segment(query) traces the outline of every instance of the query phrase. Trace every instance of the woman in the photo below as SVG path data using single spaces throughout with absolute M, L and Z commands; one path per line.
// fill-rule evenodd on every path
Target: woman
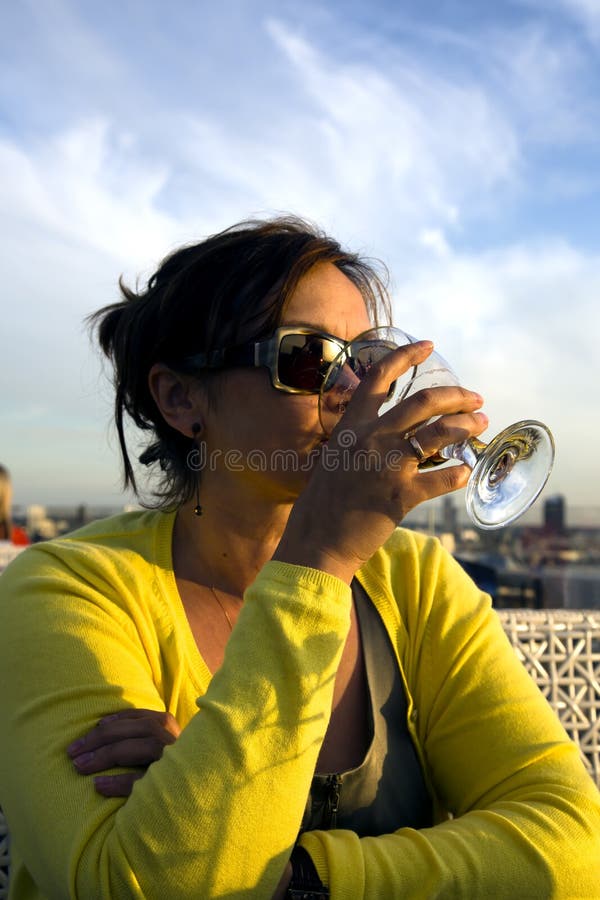
M 10 473 L 4 466 L 0 465 L 0 574 L 4 569 L 30 542 L 25 530 L 19 526 L 14 525 L 12 521 L 12 483 Z
M 392 381 L 432 352 L 428 341 L 397 349 L 372 367 L 325 446 L 317 402 L 323 372 L 345 342 L 371 326 L 385 310 L 384 287 L 369 266 L 299 220 L 242 224 L 168 257 L 139 295 L 123 287 L 123 300 L 96 315 L 101 345 L 115 366 L 116 418 L 128 484 L 136 485 L 125 436 L 126 414 L 151 438 L 139 459 L 158 468 L 160 509 L 119 515 L 28 551 L 3 575 L 0 665 L 3 682 L 0 799 L 10 824 L 15 858 L 13 897 L 153 898 L 386 897 L 587 897 L 600 895 L 600 797 L 566 735 L 516 658 L 484 596 L 436 542 L 395 527 L 416 503 L 464 486 L 469 473 L 461 466 L 420 471 L 411 431 L 419 426 L 417 447 L 429 456 L 444 444 L 478 435 L 487 426 L 480 395 L 455 386 L 423 391 L 380 418 L 376 413 Z M 374 455 L 395 465 L 353 465 Z M 81 777 L 115 766 L 103 782 Z

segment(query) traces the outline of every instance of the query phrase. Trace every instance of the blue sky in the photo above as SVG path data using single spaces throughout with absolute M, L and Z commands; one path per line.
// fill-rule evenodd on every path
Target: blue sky
M 600 481 L 592 455 L 585 465 L 583 452 L 600 444 L 597 386 L 600 382 L 600 0 L 445 0 L 421 2 L 289 2 L 282 0 L 159 3 L 155 0 L 96 3 L 65 0 L 22 1 L 5 6 L 0 39 L 0 205 L 4 221 L 2 369 L 0 376 L 1 461 L 13 471 L 16 503 L 118 503 L 121 498 L 115 444 L 109 428 L 111 394 L 83 325 L 84 315 L 115 298 L 117 277 L 143 278 L 170 249 L 249 216 L 289 210 L 317 221 L 352 248 L 383 259 L 391 271 L 396 323 L 415 335 L 433 339 L 467 385 L 484 394 L 492 433 L 526 416 L 546 420 L 556 436 L 557 460 L 547 493 L 565 493 L 571 505 L 600 505 Z

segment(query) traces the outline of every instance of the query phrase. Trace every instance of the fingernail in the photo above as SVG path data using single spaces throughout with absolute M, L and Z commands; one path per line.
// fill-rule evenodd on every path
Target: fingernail
M 67 753 L 73 756 L 78 755 L 78 753 L 85 745 L 85 739 L 81 738 L 71 743 L 67 748 Z
M 94 783 L 100 787 L 106 787 L 110 786 L 113 782 L 113 776 L 95 776 L 94 779 Z
M 118 714 L 114 713 L 105 716 L 100 719 L 99 719 L 98 723 L 99 725 L 116 719 L 119 718 Z
M 486 414 L 482 412 L 477 412 L 476 414 L 477 418 L 482 422 L 482 424 L 488 425 L 489 420 Z
M 94 757 L 94 753 L 90 751 L 76 756 L 73 760 L 74 765 L 78 768 L 82 768 L 86 767 L 90 763 L 91 763 Z

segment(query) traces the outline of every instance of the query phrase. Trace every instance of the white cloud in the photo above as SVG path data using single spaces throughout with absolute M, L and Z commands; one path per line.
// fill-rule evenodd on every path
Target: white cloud
M 596 41 L 600 40 L 600 3 L 596 0 L 557 0 L 557 4 L 566 12 L 570 14 L 584 27 L 592 41 Z
M 130 266 L 146 266 L 174 243 L 227 224 L 236 219 L 261 210 L 296 210 L 349 237 L 369 234 L 374 246 L 387 253 L 398 247 L 418 248 L 423 235 L 445 234 L 463 226 L 474 215 L 516 190 L 523 165 L 519 134 L 490 84 L 448 74 L 406 53 L 385 71 L 372 60 L 341 64 L 300 37 L 280 20 L 270 19 L 267 31 L 297 79 L 292 104 L 273 99 L 278 116 L 262 111 L 253 128 L 238 132 L 235 119 L 213 117 L 190 109 L 168 112 L 161 129 L 178 135 L 172 146 L 153 146 L 147 133 L 138 136 L 133 125 L 126 133 L 101 115 L 79 122 L 63 132 L 28 146 L 5 140 L 0 147 L 4 187 L 13 210 L 73 241 L 86 243 Z M 525 94 L 535 75 L 534 55 L 522 49 L 521 86 Z M 506 60 L 509 49 L 498 40 L 488 55 Z M 532 86 L 529 94 L 542 94 Z
M 424 63 L 407 57 L 386 72 L 378 69 L 375 62 L 338 64 L 294 33 L 281 20 L 268 22 L 269 33 L 297 71 L 298 83 L 312 104 L 311 135 L 320 141 L 329 177 L 350 206 L 363 211 L 373 206 L 373 197 L 385 197 L 390 219 L 399 215 L 405 217 L 399 230 L 403 232 L 432 217 L 441 222 L 453 222 L 465 201 L 477 192 L 489 191 L 513 177 L 519 162 L 519 140 L 508 119 L 491 101 L 482 87 L 459 79 L 450 80 Z
M 415 60 L 392 74 L 379 71 L 374 64 L 339 64 L 301 39 L 281 22 L 269 21 L 268 31 L 296 75 L 294 104 L 275 102 L 279 114 L 256 119 L 253 129 L 238 132 L 235 120 L 214 118 L 191 110 L 169 112 L 162 127 L 178 137 L 171 147 L 151 144 L 131 127 L 124 132 L 103 116 L 88 118 L 55 135 L 27 145 L 6 139 L 0 146 L 5 204 L 18 216 L 75 244 L 83 243 L 134 268 L 154 263 L 172 244 L 229 224 L 236 219 L 263 210 L 293 210 L 322 222 L 345 237 L 369 234 L 374 244 L 387 252 L 386 239 L 396 245 L 418 246 L 420 232 L 457 228 L 469 207 L 514 178 L 520 155 L 517 135 L 505 116 L 500 115 L 482 88 L 448 81 Z
M 448 256 L 450 252 L 450 248 L 445 235 L 441 229 L 437 228 L 423 228 L 419 235 L 419 241 L 423 246 L 432 250 L 437 256 L 444 257 Z
M 84 314 L 116 297 L 116 276 L 149 269 L 173 246 L 260 211 L 291 210 L 317 220 L 354 247 L 386 257 L 397 283 L 397 323 L 418 335 L 433 337 L 467 383 L 484 391 L 494 426 L 501 427 L 522 414 L 548 418 L 560 437 L 558 475 L 587 501 L 589 489 L 571 434 L 583 425 L 586 441 L 598 444 L 593 385 L 600 380 L 597 361 L 599 260 L 560 240 L 531 241 L 524 234 L 503 249 L 492 249 L 508 208 L 517 222 L 521 192 L 547 194 L 568 183 L 575 192 L 591 182 L 573 167 L 553 177 L 530 156 L 533 141 L 552 153 L 555 141 L 587 141 L 595 128 L 588 95 L 577 91 L 585 55 L 571 37 L 556 36 L 544 25 L 509 28 L 504 24 L 459 35 L 422 28 L 417 46 L 406 40 L 395 45 L 384 31 L 342 60 L 326 32 L 306 30 L 311 39 L 300 38 L 278 8 L 263 30 L 259 20 L 228 36 L 228 41 L 258 41 L 269 69 L 269 90 L 256 101 L 267 80 L 251 81 L 251 54 L 243 56 L 251 90 L 238 73 L 223 67 L 205 35 L 203 71 L 213 73 L 213 82 L 194 81 L 189 59 L 183 66 L 167 29 L 161 39 L 159 52 L 174 87 L 157 102 L 152 89 L 142 90 L 143 67 L 134 86 L 126 78 L 134 58 L 112 51 L 74 16 L 69 35 L 84 31 L 90 43 L 90 70 L 83 53 L 70 56 L 68 104 L 53 82 L 53 96 L 61 115 L 38 119 L 42 123 L 0 140 L 0 205 L 7 223 L 0 253 L 14 337 L 8 349 L 9 371 L 22 373 L 11 387 L 11 449 L 34 469 L 36 453 L 35 419 L 43 420 L 49 457 L 57 459 L 73 441 L 81 467 L 113 483 L 115 461 L 99 455 L 108 404 L 96 395 L 97 366 L 90 358 L 80 322 Z M 570 10 L 594 25 L 596 8 L 571 0 Z M 47 38 L 54 59 L 65 50 L 59 29 Z M 537 221 L 531 230 L 559 233 L 564 223 Z M 35 57 L 43 71 L 43 31 L 38 32 Z M 472 228 L 483 220 L 489 231 L 482 237 Z M 116 97 L 113 109 L 96 82 Z M 477 253 L 456 250 L 468 245 L 488 247 Z M 69 473 L 66 456 L 56 471 Z M 444 52 L 455 35 L 454 56 Z M 235 95 L 239 106 L 219 102 Z M 158 85 L 153 70 L 147 85 Z M 26 96 L 36 96 L 32 80 Z
M 142 260 L 163 252 L 175 233 L 179 232 L 179 224 L 157 208 L 156 198 L 168 179 L 168 166 L 152 166 L 145 162 L 131 137 L 113 134 L 107 121 L 97 118 L 77 123 L 66 131 L 46 138 L 27 147 L 6 139 L 0 142 L 1 204 L 5 215 L 52 234 L 54 239 L 87 246 L 121 261 Z
M 434 339 L 437 348 L 451 363 L 464 384 L 483 393 L 490 422 L 489 436 L 522 417 L 545 420 L 554 432 L 557 444 L 557 459 L 552 481 L 555 490 L 568 493 L 580 505 L 598 501 L 598 486 L 581 463 L 582 448 L 600 445 L 600 421 L 598 417 L 597 386 L 600 382 L 600 354 L 597 346 L 600 333 L 600 256 L 587 255 L 564 243 L 555 242 L 535 245 L 516 245 L 479 255 L 454 255 L 434 259 L 429 267 L 421 267 L 399 285 L 395 305 L 397 323 L 413 334 Z

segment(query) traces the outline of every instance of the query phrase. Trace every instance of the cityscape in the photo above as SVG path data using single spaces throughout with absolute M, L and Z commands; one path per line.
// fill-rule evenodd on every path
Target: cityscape
M 422 506 L 410 513 L 404 524 L 413 530 L 436 536 L 455 557 L 482 589 L 491 594 L 494 605 L 500 608 L 566 609 L 600 609 L 600 509 L 591 508 L 570 510 L 564 495 L 554 495 L 537 502 L 535 516 L 528 515 L 511 526 L 489 531 L 477 530 L 466 518 L 460 498 L 450 496 Z M 74 507 L 33 505 L 13 510 L 14 522 L 24 530 L 31 542 L 52 539 L 82 526 L 95 519 L 135 507 L 105 508 L 82 505 Z M 0 569 L 9 561 L 0 559 Z
M 566 497 L 554 494 L 536 504 L 537 521 L 527 516 L 510 526 L 485 532 L 463 521 L 462 508 L 451 495 L 443 498 L 433 522 L 415 511 L 407 520 L 407 525 L 417 530 L 436 535 L 482 588 L 490 593 L 496 606 L 502 608 L 542 608 L 600 609 L 600 511 L 593 508 L 578 509 L 571 522 Z

